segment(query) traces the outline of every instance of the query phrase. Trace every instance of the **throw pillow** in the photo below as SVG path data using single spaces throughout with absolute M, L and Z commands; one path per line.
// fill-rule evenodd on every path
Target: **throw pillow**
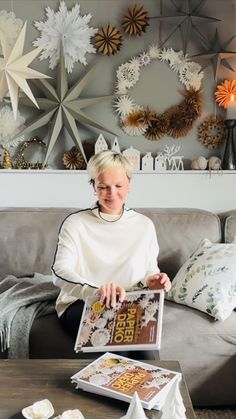
M 232 243 L 228 244 L 216 243 L 211 243 L 208 239 L 204 239 L 193 254 L 184 264 L 180 269 L 172 282 L 172 287 L 167 296 L 169 300 L 195 308 L 208 314 L 218 320 L 224 321 L 236 307 L 236 240 Z

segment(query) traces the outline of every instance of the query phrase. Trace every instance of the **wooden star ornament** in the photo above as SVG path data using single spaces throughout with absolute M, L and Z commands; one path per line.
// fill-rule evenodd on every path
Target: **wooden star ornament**
M 81 98 L 81 93 L 84 88 L 90 79 L 95 69 L 95 65 L 79 80 L 73 86 L 69 88 L 67 78 L 63 48 L 61 48 L 57 77 L 57 85 L 55 89 L 50 83 L 45 80 L 36 80 L 35 82 L 39 89 L 46 96 L 37 98 L 38 108 L 44 112 L 41 115 L 32 121 L 20 134 L 22 135 L 33 131 L 50 123 L 46 153 L 44 163 L 45 165 L 63 127 L 65 127 L 74 142 L 80 149 L 86 163 L 87 162 L 76 122 L 77 120 L 80 125 L 87 125 L 92 126 L 100 130 L 109 132 L 114 135 L 114 133 L 85 114 L 83 109 L 113 97 L 114 96 L 105 96 L 86 98 Z M 21 98 L 19 103 L 32 107 L 32 103 L 26 98 Z
M 24 55 L 23 54 L 27 22 L 23 26 L 13 48 L 7 44 L 4 34 L 0 30 L 0 40 L 2 48 L 3 57 L 0 57 L 0 100 L 1 102 L 9 90 L 9 93 L 15 119 L 17 118 L 19 88 L 26 94 L 36 107 L 39 107 L 26 80 L 29 79 L 44 79 L 50 77 L 28 67 L 29 65 L 41 51 L 43 47 L 39 47 Z

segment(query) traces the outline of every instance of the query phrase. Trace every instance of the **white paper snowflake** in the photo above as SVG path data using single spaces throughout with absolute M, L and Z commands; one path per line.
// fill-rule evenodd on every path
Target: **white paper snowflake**
M 100 318 L 95 322 L 95 326 L 100 329 L 101 329 L 105 328 L 107 321 L 105 318 Z
M 140 67 L 140 62 L 139 57 L 132 57 L 130 61 L 129 60 L 129 65 L 131 69 L 132 67 L 135 71 L 139 71 Z
M 84 344 L 87 343 L 90 337 L 92 331 L 91 326 L 87 324 L 88 325 L 84 324 L 82 330 L 81 328 L 80 340 L 80 344 Z
M 128 86 L 127 85 L 126 80 L 119 80 L 116 84 L 115 93 L 118 94 L 126 94 L 127 90 L 128 90 Z
M 144 66 L 146 66 L 150 63 L 151 59 L 148 53 L 144 52 L 139 56 L 140 64 L 142 67 Z
M 109 383 L 109 377 L 104 374 L 100 373 L 98 373 L 94 375 L 89 378 L 89 382 L 94 384 L 97 385 L 101 386 Z
M 103 317 L 108 320 L 110 320 L 114 319 L 114 315 L 115 313 L 114 309 L 110 309 L 106 310 L 103 314 Z
M 160 58 L 160 50 L 157 45 L 153 44 L 149 47 L 148 53 L 151 59 L 156 59 Z
M 133 99 L 126 95 L 120 97 L 118 97 L 115 102 L 114 105 L 115 110 L 119 115 L 124 116 L 128 115 L 129 113 L 133 111 L 135 106 L 134 103 Z
M 24 138 L 23 136 L 17 137 L 18 132 L 20 132 L 23 128 L 25 122 L 25 118 L 21 116 L 19 112 L 17 114 L 17 119 L 15 119 L 12 109 L 8 106 L 5 106 L 0 109 L 0 143 L 2 147 L 6 147 L 10 146 L 12 147 L 18 145 Z
M 188 57 L 183 55 L 183 52 L 181 51 L 178 53 L 174 52 L 170 59 L 170 68 L 175 72 L 181 72 L 185 70 L 188 65 L 189 61 Z
M 128 88 L 132 87 L 138 80 L 139 78 L 139 70 L 137 69 L 129 63 L 125 63 L 120 65 L 117 71 L 117 78 L 119 82 L 121 81 L 125 81 Z
M 94 346 L 104 346 L 109 342 L 110 336 L 110 332 L 106 329 L 97 329 L 96 331 L 92 333 L 91 338 L 91 344 Z
M 71 11 L 68 11 L 64 1 L 61 1 L 58 12 L 55 12 L 47 6 L 46 10 L 47 20 L 44 22 L 34 22 L 35 27 L 41 32 L 41 36 L 37 40 L 33 42 L 33 46 L 40 46 L 45 45 L 44 49 L 40 56 L 40 60 L 49 59 L 49 68 L 54 69 L 58 62 L 60 54 L 60 45 L 62 44 L 67 72 L 71 73 L 73 69 L 74 63 L 78 61 L 84 65 L 88 64 L 85 57 L 85 53 L 95 53 L 96 50 L 91 43 L 91 37 L 93 37 L 97 31 L 97 29 L 87 26 L 91 19 L 92 15 L 88 14 L 83 16 L 80 15 L 80 5 L 76 4 Z
M 6 39 L 6 41 L 9 46 L 13 46 L 16 40 L 23 25 L 23 21 L 20 19 L 16 18 L 14 12 L 8 12 L 5 10 L 1 10 L 0 13 L 0 25 L 1 31 Z M 0 53 L 1 51 L 1 45 L 0 47 Z
M 201 67 L 198 63 L 194 62 L 189 62 L 185 68 L 179 74 L 179 78 L 181 82 L 185 85 L 187 89 L 194 88 L 195 90 L 199 90 L 201 86 L 201 82 L 203 77 L 203 71 L 201 71 Z
M 167 49 L 165 48 L 160 52 L 160 56 L 159 57 L 161 61 L 170 61 L 173 56 L 174 50 L 171 48 Z

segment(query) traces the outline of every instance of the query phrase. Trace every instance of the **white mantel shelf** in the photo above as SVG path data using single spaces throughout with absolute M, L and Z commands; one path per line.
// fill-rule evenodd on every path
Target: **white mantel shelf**
M 236 209 L 236 171 L 213 172 L 203 171 L 186 170 L 182 171 L 151 172 L 150 173 L 140 172 L 134 173 L 131 185 L 131 190 L 128 196 L 127 204 L 131 207 L 150 207 L 169 208 L 177 207 L 200 208 L 217 212 L 221 212 Z M 87 171 L 47 170 L 28 170 L 0 169 L 0 207 L 61 207 L 82 208 L 87 207 L 96 200 L 91 187 L 88 183 Z

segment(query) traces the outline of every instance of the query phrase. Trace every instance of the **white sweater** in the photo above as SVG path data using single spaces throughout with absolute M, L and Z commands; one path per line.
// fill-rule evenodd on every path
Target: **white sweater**
M 141 281 L 145 285 L 148 276 L 158 272 L 157 258 L 159 250 L 154 224 L 149 218 L 132 210 L 125 208 L 123 215 L 119 220 L 112 222 L 113 215 L 100 214 L 111 221 L 101 220 L 97 206 L 71 214 L 65 219 L 60 229 L 57 247 L 52 268 L 54 279 L 54 284 L 62 288 L 56 303 L 56 309 L 59 316 L 63 313 L 67 306 L 79 299 L 84 300 L 87 296 L 92 295 L 105 283 L 115 283 L 129 291 Z

